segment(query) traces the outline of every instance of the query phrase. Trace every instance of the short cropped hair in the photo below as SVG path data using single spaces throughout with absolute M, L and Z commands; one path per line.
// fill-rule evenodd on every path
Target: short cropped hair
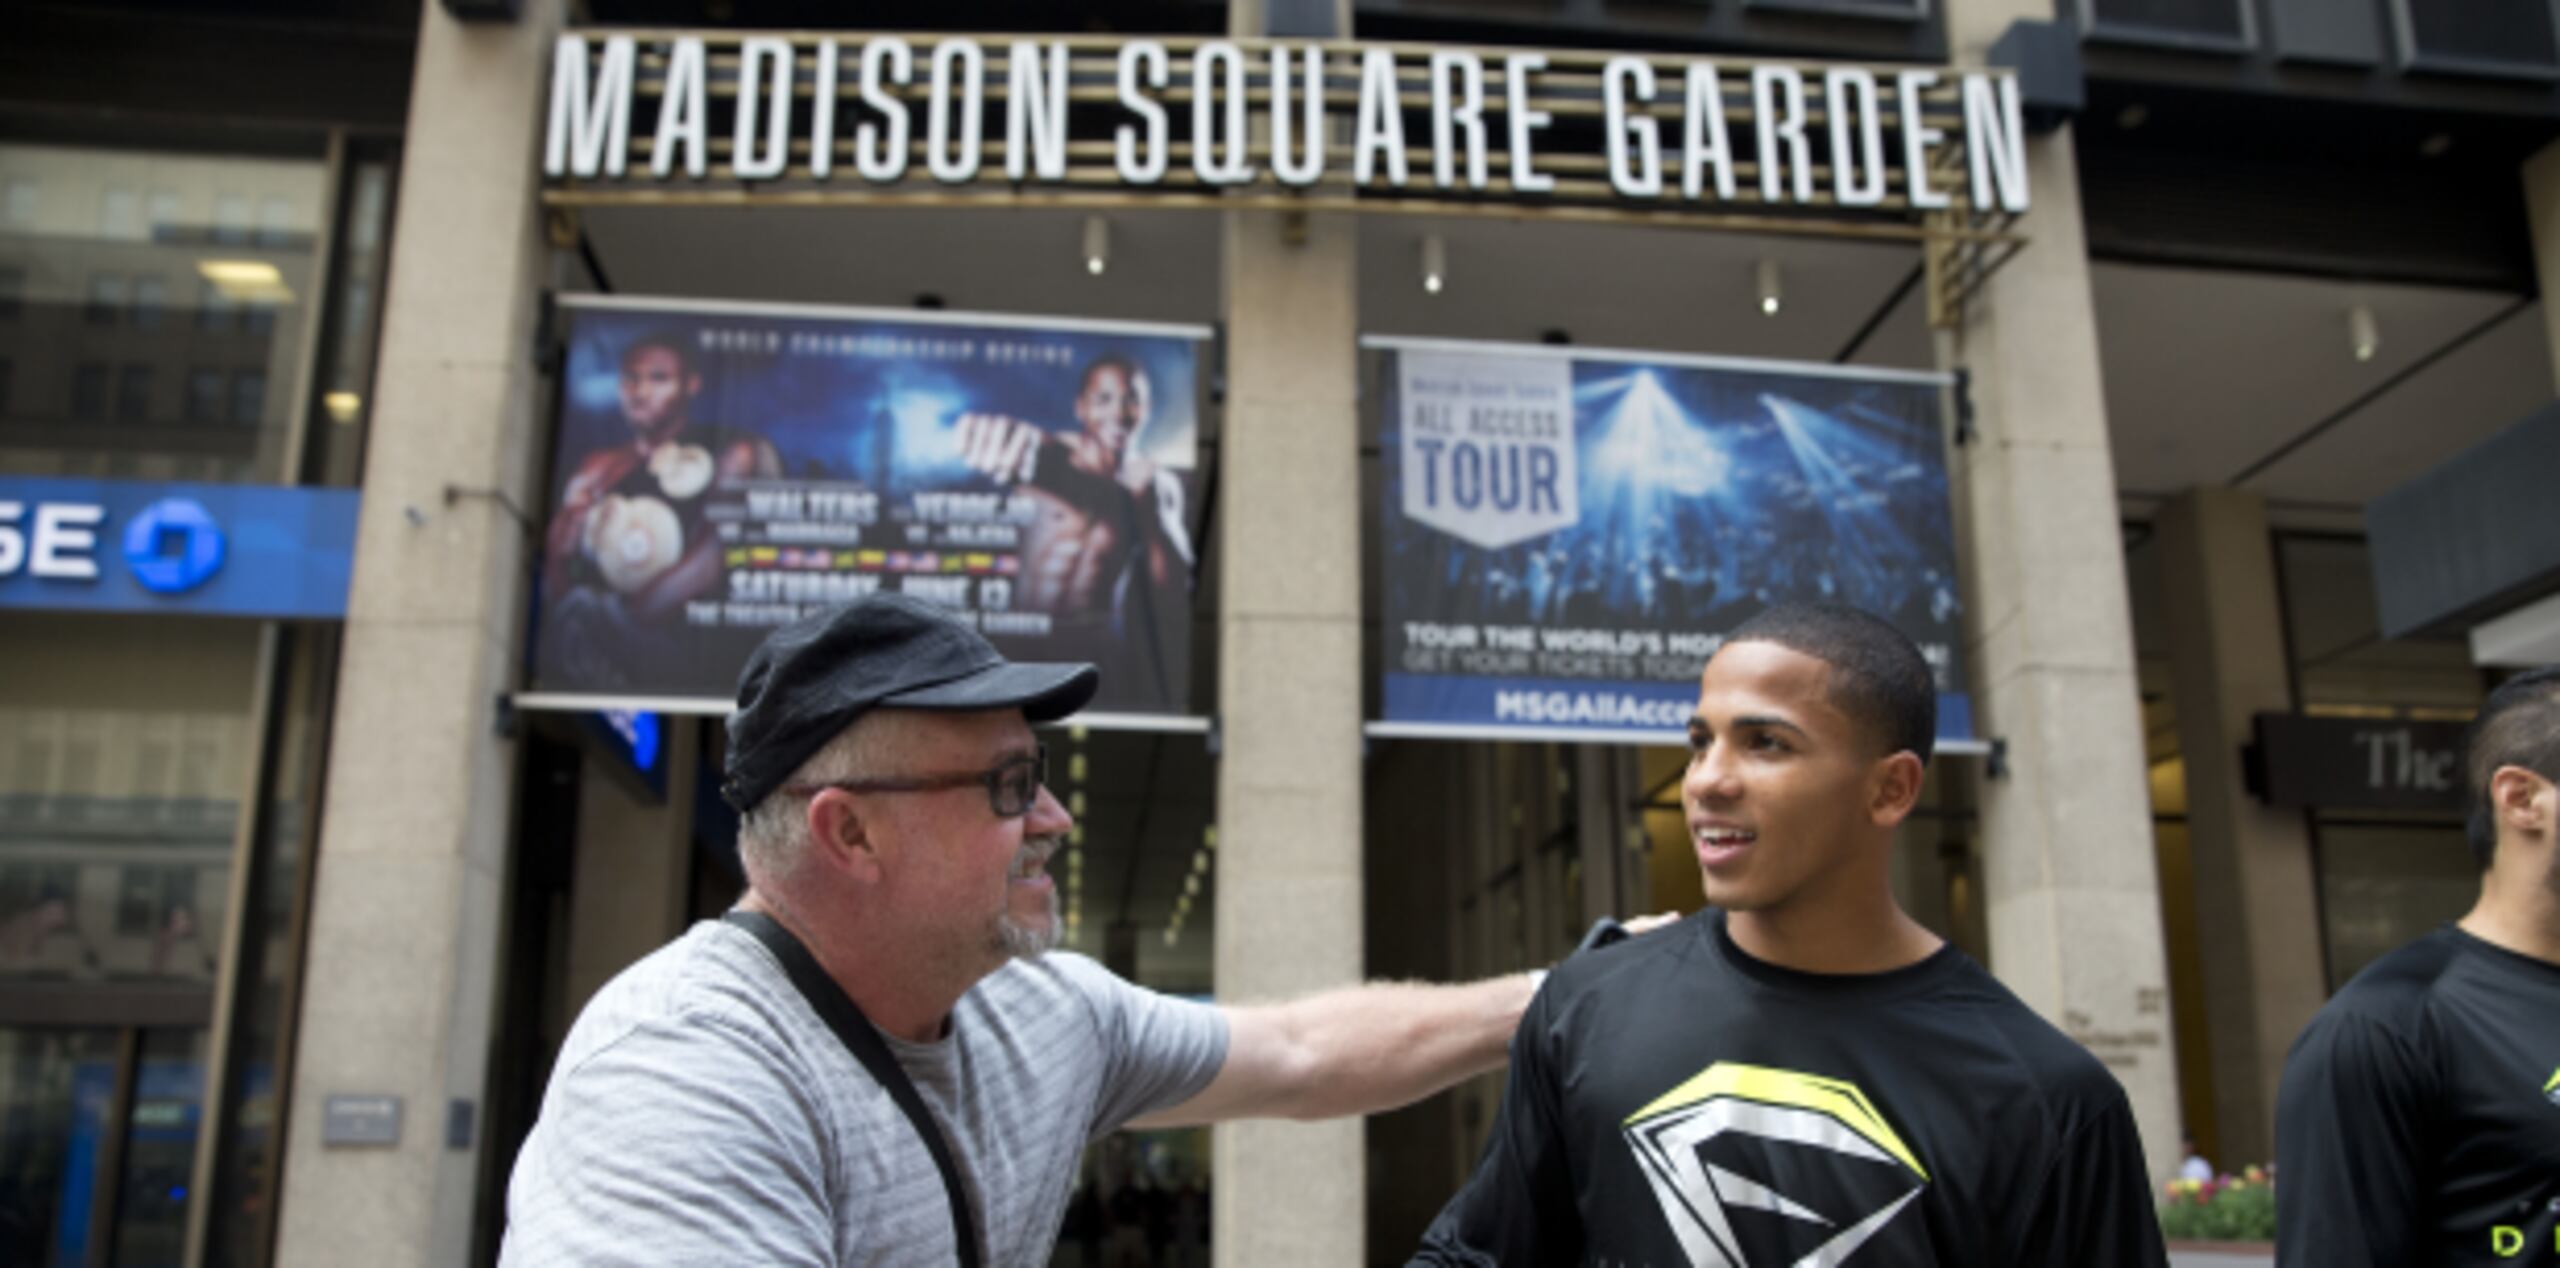
M 2518 766 L 2560 783 L 2560 665 L 2528 671 L 2507 680 L 2489 694 L 2467 731 L 2465 749 L 2470 801 L 2466 827 L 2471 846 L 2482 869 L 2492 863 L 2497 837 L 2491 781 L 2499 767 Z
M 644 349 L 664 349 L 675 357 L 679 365 L 681 377 L 694 377 L 702 373 L 698 354 L 689 340 L 676 331 L 654 331 L 643 335 L 625 347 L 620 363 L 626 370 Z
M 1933 671 L 1912 641 L 1888 622 L 1861 610 L 1840 604 L 1788 602 L 1770 606 L 1728 634 L 1723 643 L 1767 642 L 1822 661 L 1829 667 L 1828 700 L 1874 738 L 1881 753 L 1911 751 L 1926 765 L 1933 753 L 1936 722 L 1936 692 Z
M 884 707 L 863 714 L 795 769 L 783 787 L 804 787 L 854 779 L 882 771 L 911 736 L 912 711 Z M 742 815 L 738 841 L 741 860 L 751 882 L 770 888 L 784 887 L 804 854 L 808 839 L 805 815 L 806 797 L 777 789 Z
M 1078 381 L 1079 394 L 1090 388 L 1093 379 L 1105 370 L 1118 370 L 1125 383 L 1134 383 L 1146 376 L 1144 371 L 1130 356 L 1118 353 L 1107 353 L 1088 363 Z

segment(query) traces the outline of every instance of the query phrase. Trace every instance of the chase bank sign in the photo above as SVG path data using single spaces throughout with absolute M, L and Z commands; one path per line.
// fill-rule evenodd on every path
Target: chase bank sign
M 354 491 L 239 485 L 174 484 L 82 479 L 0 478 L 0 608 L 124 612 L 177 612 L 282 619 L 336 619 L 344 616 L 358 500 Z

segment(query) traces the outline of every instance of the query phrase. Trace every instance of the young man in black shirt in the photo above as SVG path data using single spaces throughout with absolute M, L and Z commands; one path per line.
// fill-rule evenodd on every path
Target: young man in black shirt
M 2278 1262 L 2287 1268 L 2402 1268 L 2439 1265 L 2560 1266 L 2560 845 L 2560 792 L 2560 667 L 2512 678 L 2491 694 L 2474 721 L 2466 746 L 2470 840 L 2485 869 L 2480 896 L 2469 915 L 2375 961 L 2333 997 L 2297 1040 L 2286 1062 L 2277 1108 Z
M 2158 1266 L 2166 1263 L 2139 1141 L 2123 1090 L 2095 1058 L 2032 1012 L 1977 964 L 1902 913 L 1889 891 L 1892 834 L 1919 797 L 1936 724 L 1933 674 L 1911 643 L 1883 621 L 1845 607 L 1788 604 L 1738 628 L 1705 667 L 1682 798 L 1711 909 L 1676 928 L 1572 958 L 1555 969 L 1515 1033 L 1506 1099 L 1477 1172 L 1427 1232 L 1417 1263 L 1480 1265 L 1945 1265 L 1949 1268 Z

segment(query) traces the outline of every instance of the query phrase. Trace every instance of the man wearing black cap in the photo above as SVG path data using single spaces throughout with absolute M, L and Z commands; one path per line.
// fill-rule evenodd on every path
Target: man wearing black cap
M 1030 725 L 1076 712 L 1097 686 L 1092 666 L 1011 664 L 962 622 L 907 596 L 880 595 L 778 630 L 748 661 L 732 718 L 724 797 L 740 810 L 749 893 L 725 921 L 703 923 L 607 984 L 573 1026 L 511 1181 L 505 1262 L 1020 1264 L 1048 1261 L 1085 1143 L 1124 1125 L 1173 1126 L 1252 1116 L 1322 1118 L 1392 1108 L 1494 1066 L 1533 988 L 1528 974 L 1457 987 L 1366 985 L 1267 1007 L 1215 1007 L 1152 994 L 1073 954 L 1041 955 L 1059 939 L 1056 897 L 1042 866 L 1073 822 L 1042 784 L 1043 753 Z

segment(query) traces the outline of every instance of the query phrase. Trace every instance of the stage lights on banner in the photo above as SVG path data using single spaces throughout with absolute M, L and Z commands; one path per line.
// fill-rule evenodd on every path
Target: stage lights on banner
M 2379 351 L 2380 337 L 2375 317 L 2369 306 L 2359 303 L 2351 307 L 2348 314 L 2348 323 L 2350 346 L 2355 359 L 2358 363 L 2371 362 Z
M 1764 258 L 1758 262 L 1756 270 L 1756 286 L 1759 308 L 1764 315 L 1774 316 L 1780 311 L 1783 299 L 1780 266 L 1774 258 Z
M 1104 273 L 1108 266 L 1110 254 L 1110 224 L 1103 216 L 1088 216 L 1083 225 L 1083 259 L 1088 275 L 1098 276 Z
M 1421 242 L 1420 269 L 1422 285 L 1427 294 L 1437 295 L 1445 288 L 1447 274 L 1447 260 L 1444 240 L 1437 234 L 1425 235 Z

